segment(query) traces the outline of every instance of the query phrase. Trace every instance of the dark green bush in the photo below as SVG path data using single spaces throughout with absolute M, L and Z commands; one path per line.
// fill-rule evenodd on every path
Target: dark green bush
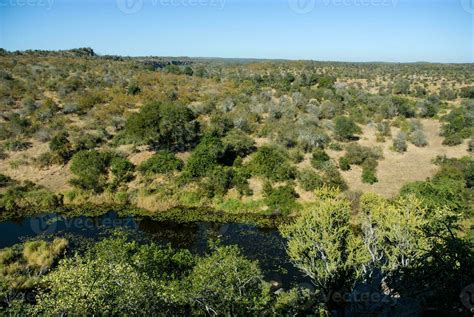
M 24 151 L 30 148 L 31 146 L 31 142 L 19 140 L 13 140 L 5 142 L 4 147 L 6 150 L 15 152 Z
M 279 187 L 271 188 L 267 188 L 264 194 L 265 196 L 265 203 L 269 208 L 270 212 L 275 213 L 289 214 L 292 211 L 296 209 L 297 205 L 296 200 L 299 196 L 291 185 L 287 185 Z
M 362 146 L 356 143 L 351 143 L 346 146 L 346 153 L 345 157 L 347 158 L 349 164 L 362 165 L 366 160 L 370 159 L 379 160 L 382 156 L 381 151 L 377 149 L 370 148 L 365 146 Z
M 150 158 L 139 165 L 138 169 L 142 174 L 147 175 L 151 175 L 163 173 L 168 173 L 174 171 L 180 171 L 183 167 L 184 163 L 180 160 L 171 152 L 162 150 L 164 151 L 159 151 Z
M 350 140 L 354 138 L 354 134 L 358 134 L 362 132 L 362 131 L 358 125 L 350 118 L 345 116 L 339 116 L 334 119 L 334 131 L 336 138 L 342 141 L 345 141 Z
M 133 175 L 134 167 L 134 165 L 124 157 L 123 157 L 119 155 L 114 155 L 110 161 L 110 169 L 111 171 L 114 176 L 114 183 L 119 184 L 123 182 L 127 182 L 132 179 Z
M 331 164 L 328 164 L 324 167 L 323 172 L 323 181 L 325 185 L 338 188 L 342 190 L 346 190 L 348 187 L 346 183 L 341 174 L 337 168 Z
M 273 181 L 283 181 L 296 178 L 296 169 L 290 165 L 288 156 L 284 150 L 274 146 L 262 146 L 254 155 L 249 164 L 252 174 L 265 177 Z
M 51 140 L 49 144 L 49 148 L 53 153 L 54 158 L 50 161 L 53 163 L 66 163 L 71 157 L 73 153 L 71 144 L 68 138 L 69 136 L 68 132 L 63 131 L 54 136 Z
M 212 136 L 205 136 L 198 145 L 193 152 L 190 157 L 186 165 L 185 170 L 185 174 L 190 177 L 195 178 L 206 176 L 206 174 L 210 171 L 221 162 L 225 154 L 225 148 L 222 142 L 219 138 Z
M 350 170 L 350 160 L 345 156 L 339 158 L 339 166 L 342 171 L 346 171 Z
M 230 167 L 226 167 L 217 165 L 211 170 L 207 173 L 206 178 L 203 182 L 204 188 L 206 192 L 208 197 L 220 196 L 223 197 L 232 186 L 233 180 L 233 169 Z
M 330 158 L 328 154 L 322 149 L 317 149 L 315 150 L 314 150 L 312 155 L 311 164 L 314 168 L 318 169 L 322 169 L 330 160 Z
M 445 138 L 442 143 L 444 145 L 450 146 L 454 146 L 459 145 L 463 143 L 463 137 L 459 134 L 452 134 L 450 135 L 445 137 Z
M 256 149 L 254 140 L 246 134 L 239 130 L 233 129 L 222 139 L 223 143 L 226 147 L 226 151 L 232 153 L 235 157 L 239 156 L 243 158 L 251 153 Z
M 178 104 L 163 104 L 156 102 L 147 105 L 142 108 L 139 113 L 134 114 L 129 117 L 125 126 L 125 134 L 129 140 L 135 143 L 146 143 L 158 149 L 165 149 L 173 151 L 177 150 L 179 151 L 188 149 L 194 146 L 198 136 L 199 126 L 192 111 L 185 107 Z
M 85 151 L 80 151 L 73 156 L 71 160 L 71 172 L 77 177 L 71 180 L 71 185 L 87 190 L 92 190 L 96 192 L 101 192 L 106 184 L 107 178 L 107 171 L 110 160 L 110 155 L 107 153 L 102 153 L 95 150 L 89 150 Z

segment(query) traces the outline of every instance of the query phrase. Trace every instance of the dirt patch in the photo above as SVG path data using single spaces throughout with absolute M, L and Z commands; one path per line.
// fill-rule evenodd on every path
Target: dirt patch
M 357 166 L 352 166 L 351 170 L 341 173 L 349 186 L 350 190 L 366 192 L 374 192 L 390 198 L 396 196 L 403 185 L 409 182 L 417 181 L 421 181 L 435 174 L 437 167 L 431 161 L 439 155 L 445 155 L 450 158 L 459 158 L 468 155 L 466 143 L 452 147 L 442 145 L 443 138 L 439 135 L 441 124 L 436 120 L 422 119 L 421 121 L 429 144 L 425 147 L 421 148 L 415 146 L 409 142 L 407 152 L 400 154 L 391 150 L 392 140 L 388 138 L 385 143 L 377 143 L 375 140 L 375 128 L 364 127 L 363 132 L 363 137 L 358 142 L 359 144 L 371 147 L 380 146 L 383 150 L 384 159 L 380 161 L 377 170 L 378 183 L 371 185 L 362 183 L 361 177 L 362 169 Z M 338 152 L 328 150 L 328 154 L 335 160 L 344 155 L 344 151 Z M 392 135 L 394 136 L 398 133 L 398 129 L 392 127 Z

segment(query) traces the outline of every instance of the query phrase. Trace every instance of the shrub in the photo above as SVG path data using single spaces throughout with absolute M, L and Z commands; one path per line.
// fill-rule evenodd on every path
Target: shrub
M 139 165 L 138 169 L 142 174 L 147 175 L 151 175 L 164 173 L 168 173 L 174 171 L 178 171 L 182 169 L 185 164 L 180 160 L 171 152 L 162 150 L 164 151 L 159 151 L 147 160 L 143 162 Z
M 160 148 L 170 150 L 185 150 L 190 148 L 194 145 L 198 135 L 199 127 L 194 115 L 190 109 L 180 105 L 163 104 L 155 102 L 147 105 L 142 108 L 139 113 L 134 114 L 129 117 L 125 125 L 125 134 L 132 142 L 149 144 L 156 148 Z
M 101 192 L 106 183 L 107 178 L 106 177 L 107 169 L 109 165 L 110 156 L 106 153 L 101 153 L 95 150 L 89 150 L 87 151 L 81 151 L 77 153 L 72 157 L 70 171 L 77 177 L 71 180 L 71 184 L 82 189 L 91 190 L 97 192 Z
M 136 95 L 140 93 L 141 91 L 141 90 L 137 83 L 131 82 L 133 83 L 130 83 L 127 89 L 127 93 L 130 95 Z
M 31 143 L 27 141 L 15 140 L 11 140 L 13 141 L 8 141 L 4 144 L 4 148 L 9 151 L 13 151 L 16 152 L 20 151 L 24 151 L 30 148 L 31 147 Z
M 418 129 L 416 130 L 410 134 L 409 138 L 412 144 L 413 144 L 418 147 L 423 147 L 427 145 L 428 145 L 428 140 L 427 142 L 426 136 L 422 130 Z
M 474 137 L 471 137 L 470 141 L 469 139 L 468 147 L 468 151 L 470 152 L 474 152 Z
M 253 174 L 265 177 L 273 181 L 283 181 L 295 178 L 296 173 L 296 169 L 290 165 L 288 161 L 288 157 L 285 151 L 277 147 L 273 146 L 262 146 L 254 155 L 251 160 L 249 164 L 251 170 Z
M 371 148 L 364 146 L 362 146 L 356 143 L 351 143 L 346 146 L 346 153 L 345 157 L 347 158 L 349 164 L 361 165 L 365 161 L 368 159 L 372 159 L 377 160 L 382 158 L 382 151 L 378 148 Z
M 397 152 L 402 153 L 407 151 L 407 149 L 406 136 L 404 132 L 399 132 L 395 139 L 393 141 L 393 149 Z
M 342 171 L 346 171 L 350 170 L 350 160 L 346 157 L 344 156 L 339 158 L 339 166 Z
M 365 160 L 362 166 L 363 168 L 362 175 L 362 179 L 363 183 L 373 184 L 377 182 L 378 182 L 378 180 L 376 176 L 376 168 L 378 164 L 376 160 L 372 159 L 369 159 Z
M 204 137 L 195 149 L 191 155 L 186 165 L 185 170 L 186 175 L 193 178 L 202 177 L 206 175 L 208 171 L 212 170 L 223 158 L 225 154 L 225 148 L 222 142 L 219 138 L 210 135 Z
M 114 176 L 114 183 L 118 184 L 120 183 L 129 181 L 133 177 L 134 165 L 129 161 L 125 158 L 119 155 L 114 155 L 110 162 L 110 170 Z
M 463 139 L 461 135 L 457 134 L 451 134 L 453 135 L 446 136 L 442 143 L 444 145 L 450 146 L 454 146 L 459 145 L 463 143 Z
M 230 151 L 235 157 L 239 156 L 243 158 L 251 153 L 256 149 L 255 145 L 255 141 L 240 130 L 233 129 L 222 139 L 223 143 L 226 147 L 226 151 L 229 153 Z
M 348 187 L 342 176 L 337 168 L 331 164 L 329 164 L 324 167 L 323 172 L 323 181 L 326 186 L 338 188 L 341 190 L 346 190 Z
M 12 183 L 12 179 L 9 177 L 5 175 L 1 174 L 0 175 L 0 188 L 3 187 L 7 186 Z
M 53 162 L 63 163 L 67 162 L 70 158 L 72 154 L 71 144 L 68 138 L 69 136 L 68 132 L 63 131 L 54 136 L 51 140 L 49 144 L 49 148 L 55 155 L 56 159 L 53 159 Z
M 358 125 L 350 118 L 345 116 L 339 116 L 334 119 L 334 131 L 336 138 L 340 140 L 345 141 L 352 139 L 354 134 L 358 134 L 362 132 L 362 131 Z
M 217 165 L 213 169 L 208 172 L 205 180 L 203 181 L 204 189 L 206 192 L 208 197 L 213 197 L 217 195 L 221 197 L 226 194 L 228 190 L 232 187 L 233 177 L 233 170 L 229 167 L 225 167 Z
M 297 178 L 301 187 L 305 190 L 308 191 L 313 191 L 323 185 L 323 180 L 321 176 L 313 170 L 309 168 L 306 168 L 306 169 L 299 171 L 297 175 Z
M 271 213 L 280 213 L 287 214 L 294 210 L 297 206 L 296 200 L 298 196 L 293 187 L 289 185 L 273 188 L 268 188 L 265 193 L 265 203 L 270 209 Z
M 311 162 L 312 166 L 317 169 L 322 169 L 327 162 L 330 161 L 330 158 L 328 154 L 322 149 L 315 149 L 317 150 L 313 151 Z

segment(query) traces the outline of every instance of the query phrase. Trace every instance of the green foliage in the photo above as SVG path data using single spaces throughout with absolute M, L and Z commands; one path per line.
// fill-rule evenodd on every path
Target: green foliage
M 182 169 L 185 164 L 180 160 L 171 152 L 162 150 L 156 153 L 150 158 L 139 165 L 138 169 L 142 174 L 151 176 L 155 174 L 168 173 L 174 171 L 178 171 Z
M 128 119 L 125 126 L 125 135 L 132 141 L 139 144 L 144 143 L 149 144 L 156 148 L 160 148 L 170 150 L 185 150 L 191 148 L 196 142 L 199 130 L 199 127 L 191 110 L 178 104 L 173 105 L 156 102 L 145 105 L 138 113 L 132 114 Z
M 95 150 L 90 150 L 86 151 L 81 151 L 77 153 L 72 157 L 70 171 L 77 177 L 71 180 L 71 184 L 80 188 L 97 192 L 101 192 L 106 184 L 107 178 L 107 170 L 109 165 L 110 157 L 107 153 L 102 153 Z
M 53 152 L 53 156 L 50 160 L 54 163 L 65 163 L 71 158 L 72 154 L 72 149 L 71 144 L 68 138 L 69 136 L 68 132 L 63 131 L 54 136 L 51 140 L 49 144 L 49 149 Z
M 226 148 L 227 152 L 231 152 L 235 157 L 239 156 L 243 158 L 250 154 L 256 149 L 255 142 L 253 139 L 241 131 L 242 130 L 233 129 L 221 140 Z
M 213 316 L 220 316 L 235 315 L 239 316 L 250 315 L 259 315 L 270 301 L 269 292 L 269 285 L 263 281 L 263 276 L 259 268 L 257 263 L 244 258 L 236 247 L 219 247 L 209 256 L 198 260 L 196 265 L 190 275 L 189 281 L 191 290 L 190 297 L 195 304 L 201 311 Z
M 467 87 L 463 87 L 460 94 L 462 98 L 465 98 L 474 99 L 474 86 L 469 86 Z
M 322 169 L 330 160 L 330 158 L 328 154 L 322 149 L 317 149 L 315 150 L 314 150 L 312 155 L 311 164 L 314 168 L 318 169 Z
M 226 194 L 228 190 L 232 187 L 234 174 L 232 168 L 228 167 L 219 166 L 215 166 L 212 170 L 208 171 L 206 179 L 203 181 L 204 189 L 206 192 L 208 197 L 220 196 L 221 197 Z
M 323 180 L 321 176 L 313 170 L 309 168 L 307 168 L 298 172 L 297 176 L 298 180 L 299 183 L 302 188 L 307 191 L 313 191 L 323 185 Z
M 282 181 L 294 179 L 296 175 L 296 169 L 290 165 L 286 152 L 278 147 L 272 146 L 262 146 L 253 156 L 249 164 L 252 174 L 265 177 L 273 181 Z
M 269 209 L 271 213 L 284 214 L 289 214 L 297 208 L 296 198 L 300 197 L 295 191 L 293 186 L 289 185 L 281 186 L 272 188 L 271 185 L 264 189 L 265 202 Z
M 338 198 L 323 199 L 315 206 L 309 209 L 303 210 L 301 215 L 294 223 L 280 227 L 281 234 L 287 239 L 287 251 L 294 264 L 302 271 L 311 278 L 314 283 L 325 292 L 335 289 L 339 290 L 349 286 L 354 278 L 353 272 L 358 264 L 354 255 L 359 247 L 360 243 L 351 231 L 350 220 L 350 214 L 351 210 L 349 201 Z M 337 190 L 334 190 L 334 195 L 338 194 Z
M 351 140 L 354 136 L 354 134 L 358 134 L 362 132 L 362 131 L 358 125 L 350 118 L 345 116 L 339 116 L 334 119 L 334 131 L 336 138 L 342 141 L 346 141 Z
M 356 143 L 351 143 L 346 146 L 346 153 L 345 157 L 349 164 L 362 165 L 365 161 L 370 159 L 373 160 L 377 160 L 382 158 L 382 153 L 381 149 L 377 148 L 371 148 L 364 146 L 362 146 Z
M 350 170 L 350 159 L 345 156 L 339 158 L 339 166 L 342 171 L 346 171 Z
M 119 155 L 114 155 L 110 161 L 110 170 L 114 176 L 114 182 L 118 184 L 125 182 L 127 182 L 133 178 L 133 174 L 135 166 L 129 161 L 125 158 Z
M 454 109 L 446 116 L 442 119 L 446 122 L 442 127 L 442 134 L 445 138 L 443 144 L 448 145 L 457 145 L 462 143 L 463 139 L 470 137 L 472 135 L 474 124 L 474 105 L 466 103 L 459 108 Z
M 201 141 L 192 153 L 187 163 L 184 171 L 186 175 L 193 178 L 197 178 L 205 176 L 208 172 L 215 168 L 224 157 L 225 153 L 225 148 L 222 142 L 219 138 L 212 136 L 207 136 L 203 137 Z

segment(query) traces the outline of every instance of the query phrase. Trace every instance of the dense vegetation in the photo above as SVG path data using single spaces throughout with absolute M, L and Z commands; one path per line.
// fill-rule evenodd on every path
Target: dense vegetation
M 29 315 L 144 315 L 292 316 L 328 314 L 331 309 L 360 315 L 383 314 L 387 306 L 335 298 L 334 294 L 360 294 L 366 289 L 392 301 L 395 314 L 406 307 L 433 308 L 446 313 L 469 314 L 457 298 L 462 289 L 473 281 L 474 162 L 472 156 L 474 145 L 474 65 L 405 64 L 222 60 L 177 58 L 98 56 L 89 48 L 57 52 L 36 51 L 16 52 L 0 51 L 0 219 L 72 205 L 115 205 L 144 208 L 154 217 L 183 213 L 179 207 L 200 207 L 199 212 L 179 216 L 201 222 L 216 209 L 223 218 L 241 222 L 254 216 L 285 218 L 279 230 L 287 240 L 288 257 L 316 286 L 310 290 L 296 286 L 278 290 L 264 280 L 260 263 L 245 258 L 237 248 L 210 241 L 211 251 L 206 256 L 137 241 L 122 233 L 80 248 L 59 237 L 28 241 L 0 251 L 0 313 Z M 387 158 L 416 160 L 425 152 L 437 172 L 411 183 L 395 184 L 400 193 L 387 197 L 359 190 L 358 185 L 379 190 L 388 184 L 382 165 Z M 436 156 L 440 153 L 454 153 L 456 157 Z M 443 150 L 428 152 L 437 145 Z

